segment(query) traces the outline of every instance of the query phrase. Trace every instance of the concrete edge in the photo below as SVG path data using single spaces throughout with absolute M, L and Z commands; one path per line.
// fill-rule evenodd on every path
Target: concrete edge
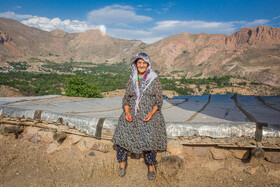
M 179 137 L 198 136 L 205 136 L 213 138 L 240 137 L 254 138 L 256 130 L 256 124 L 253 122 L 167 122 L 166 124 L 167 134 L 168 138 L 175 139 Z M 52 122 L 60 122 L 60 123 L 77 129 L 89 135 L 96 137 L 97 130 L 98 126 L 99 118 L 84 116 L 73 114 L 60 113 L 45 111 L 41 111 L 30 109 L 25 109 L 13 107 L 3 106 L 0 105 L 0 115 L 12 117 L 21 117 L 47 121 Z M 102 120 L 102 135 L 104 134 L 110 136 L 112 136 L 119 120 L 111 118 L 107 118 L 104 120 Z M 268 128 L 263 128 L 263 137 L 266 138 L 280 137 L 280 131 Z

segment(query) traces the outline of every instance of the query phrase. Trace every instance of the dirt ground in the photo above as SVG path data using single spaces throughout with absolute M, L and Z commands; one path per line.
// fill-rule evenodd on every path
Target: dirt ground
M 147 177 L 147 167 L 144 163 L 143 158 L 137 159 L 128 158 L 128 167 L 126 176 L 122 178 L 117 175 L 118 167 L 115 157 L 115 151 L 111 145 L 109 152 L 105 153 L 94 150 L 80 150 L 77 144 L 70 146 L 63 146 L 67 139 L 61 143 L 61 149 L 50 153 L 50 143 L 55 140 L 38 141 L 35 139 L 29 141 L 21 135 L 17 137 L 12 133 L 5 135 L 0 135 L 0 187 L 9 186 L 112 186 L 280 186 L 280 164 L 277 164 L 253 157 L 244 161 L 230 156 L 222 160 L 213 159 L 210 153 L 203 157 L 197 155 L 195 156 L 186 152 L 183 159 L 176 156 L 168 156 L 167 152 L 158 153 L 158 158 L 159 162 L 156 179 L 150 182 Z

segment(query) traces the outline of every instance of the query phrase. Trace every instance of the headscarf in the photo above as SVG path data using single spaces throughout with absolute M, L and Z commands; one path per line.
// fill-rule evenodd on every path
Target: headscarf
M 137 54 L 132 63 L 132 72 L 130 76 L 133 82 L 134 94 L 134 98 L 136 103 L 135 108 L 135 116 L 137 113 L 137 111 L 139 107 L 139 104 L 145 90 L 149 87 L 151 83 L 157 76 L 157 74 L 152 70 L 151 65 L 150 57 L 146 53 L 142 52 L 138 54 Z M 139 89 L 138 82 L 138 72 L 136 63 L 138 59 L 142 59 L 149 64 L 148 65 L 148 66 L 145 73 L 143 77 L 142 83 Z

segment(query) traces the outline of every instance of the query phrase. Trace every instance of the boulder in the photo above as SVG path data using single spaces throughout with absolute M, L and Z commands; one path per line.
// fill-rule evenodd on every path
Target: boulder
M 234 149 L 230 150 L 230 151 L 235 158 L 239 159 L 244 160 L 248 159 L 250 155 L 250 151 L 249 151 L 245 149 Z
M 15 125 L 1 124 L 0 129 L 0 134 L 5 135 L 9 135 L 7 134 L 12 133 L 17 135 L 23 132 L 23 127 L 19 126 L 20 125 Z
M 276 163 L 280 163 L 280 153 L 278 150 L 277 152 L 275 151 L 273 152 L 265 152 L 265 160 L 267 160 L 269 162 Z
M 56 132 L 55 134 L 54 132 L 53 138 L 54 140 L 60 143 L 61 143 L 66 139 L 67 135 L 63 132 Z

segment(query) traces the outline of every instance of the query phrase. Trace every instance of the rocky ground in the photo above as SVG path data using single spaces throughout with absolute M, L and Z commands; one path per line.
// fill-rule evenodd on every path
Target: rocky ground
M 183 146 L 182 150 L 178 150 L 174 141 L 169 140 L 168 148 L 166 152 L 162 152 L 157 155 L 159 161 L 156 180 L 152 181 L 147 180 L 147 167 L 144 163 L 143 158 L 137 159 L 129 157 L 128 164 L 127 175 L 121 179 L 117 174 L 118 166 L 115 157 L 114 145 L 108 140 L 98 140 L 94 138 L 85 136 L 80 132 L 65 126 L 54 123 L 50 123 L 25 119 L 8 118 L 1 116 L 0 139 L 0 186 L 93 186 L 206 186 L 280 186 L 280 151 L 265 150 L 265 157 L 256 158 L 248 149 L 229 149 L 219 148 L 212 146 Z

